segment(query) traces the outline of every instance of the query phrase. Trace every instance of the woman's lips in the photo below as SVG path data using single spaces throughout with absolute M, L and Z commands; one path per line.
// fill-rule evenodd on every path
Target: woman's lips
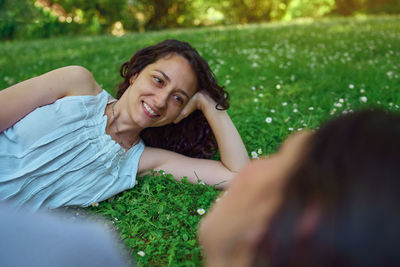
M 149 106 L 149 105 L 144 102 L 141 103 L 143 103 L 143 107 L 146 114 L 151 117 L 154 118 L 160 116 L 157 112 L 158 111 L 156 111 Z

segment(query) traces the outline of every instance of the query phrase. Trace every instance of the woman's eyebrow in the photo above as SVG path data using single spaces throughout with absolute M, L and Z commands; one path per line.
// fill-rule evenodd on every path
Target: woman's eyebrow
M 155 69 L 156 72 L 158 72 L 169 82 L 171 81 L 168 75 L 166 74 L 162 71 L 161 70 Z M 183 90 L 181 89 L 177 89 L 178 91 L 184 95 L 189 99 L 190 99 L 189 95 Z
M 163 71 L 156 69 L 154 70 L 158 72 L 161 74 L 162 74 L 163 77 L 169 82 L 170 82 L 170 80 L 169 76 L 164 73 Z
M 183 90 L 181 89 L 177 89 L 178 91 L 187 97 L 187 99 L 190 99 L 189 95 Z

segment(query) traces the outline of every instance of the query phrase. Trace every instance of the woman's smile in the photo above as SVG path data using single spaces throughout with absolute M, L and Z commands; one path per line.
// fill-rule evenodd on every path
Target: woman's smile
M 149 105 L 143 101 L 142 100 L 142 104 L 145 114 L 152 118 L 160 117 L 159 111 L 157 109 L 153 108 Z

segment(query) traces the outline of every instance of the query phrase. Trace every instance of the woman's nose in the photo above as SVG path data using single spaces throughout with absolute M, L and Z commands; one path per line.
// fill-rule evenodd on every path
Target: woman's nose
M 163 109 L 167 107 L 168 97 L 168 93 L 164 92 L 158 92 L 156 95 L 155 100 L 155 104 L 154 102 L 155 107 L 159 109 Z

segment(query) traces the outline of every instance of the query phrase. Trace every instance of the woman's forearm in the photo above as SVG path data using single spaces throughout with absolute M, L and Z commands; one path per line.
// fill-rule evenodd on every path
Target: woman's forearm
M 213 101 L 207 101 L 203 103 L 202 111 L 206 118 L 216 138 L 220 152 L 221 161 L 224 165 L 228 169 L 233 172 L 238 172 L 245 164 L 249 162 L 248 154 L 241 138 L 237 130 L 228 114 L 225 110 L 217 110 Z

